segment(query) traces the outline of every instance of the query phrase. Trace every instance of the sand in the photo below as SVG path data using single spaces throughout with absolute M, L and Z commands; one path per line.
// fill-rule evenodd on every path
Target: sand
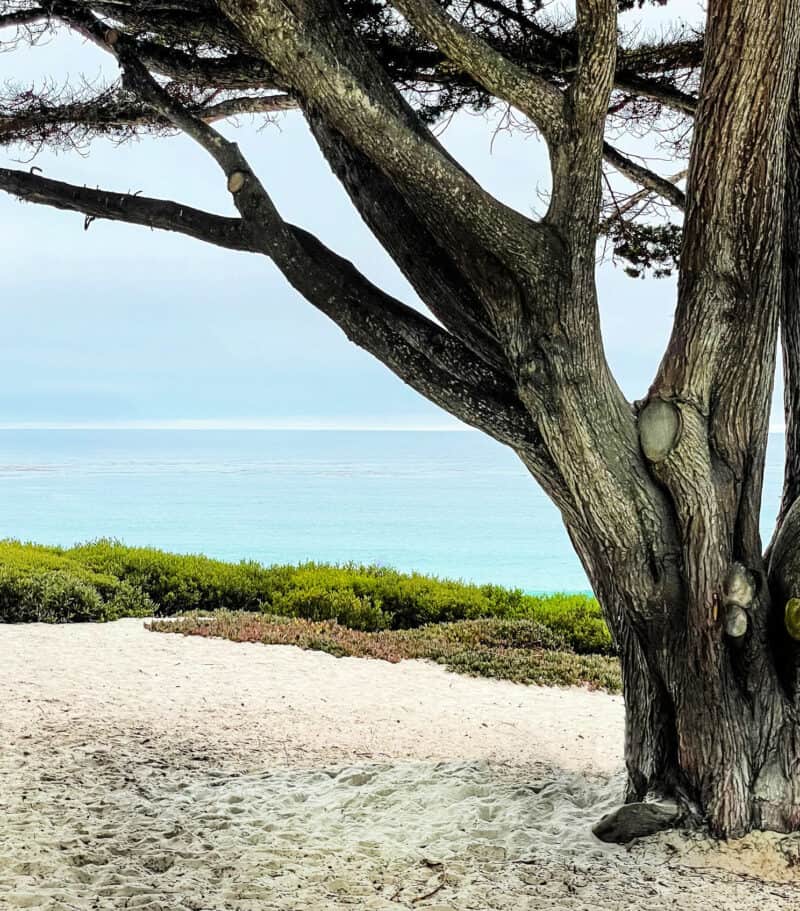
M 624 849 L 602 845 L 591 837 L 589 826 L 620 799 L 623 708 L 620 698 L 578 689 L 550 689 L 456 676 L 430 663 L 339 659 L 286 646 L 262 646 L 148 633 L 140 621 L 127 620 L 105 625 L 0 627 L 0 908 L 180 911 L 237 911 L 421 908 L 430 911 L 489 911 L 493 909 L 723 909 L 779 911 L 800 906 L 799 840 L 760 835 L 722 847 L 699 836 L 664 835 Z

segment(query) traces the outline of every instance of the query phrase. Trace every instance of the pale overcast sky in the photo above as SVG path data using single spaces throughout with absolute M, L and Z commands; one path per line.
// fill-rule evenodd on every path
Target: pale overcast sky
M 0 310 L 0 423 L 207 421 L 290 424 L 439 426 L 454 421 L 403 385 L 294 292 L 265 258 L 217 249 L 180 236 L 97 220 L 85 233 L 82 216 L 17 202 L 0 192 L 0 230 L 6 255 Z M 413 304 L 416 297 L 358 218 L 315 147 L 299 114 L 259 131 L 245 120 L 235 134 L 286 218 L 312 230 L 390 292 Z M 95 141 L 88 156 L 42 154 L 36 161 L 46 176 L 94 186 L 168 197 L 225 214 L 233 210 L 217 167 L 188 139 L 142 140 L 118 148 L 106 141 Z M 644 396 L 666 341 L 675 299 L 674 280 L 630 280 L 619 269 L 605 264 L 598 277 L 608 356 L 628 397 Z M 483 117 L 459 116 L 444 135 L 445 144 L 494 194 L 527 214 L 542 206 L 537 193 L 549 185 L 543 146 L 538 140 L 499 134 L 490 148 L 493 127 Z M 67 74 L 115 78 L 115 64 L 100 51 L 75 39 L 60 39 L 51 45 L 0 56 L 0 77 L 35 86 L 47 75 L 63 81 Z M 698 4 L 685 0 L 668 8 L 692 16 Z M 6 153 L 0 156 L 3 166 L 21 166 Z

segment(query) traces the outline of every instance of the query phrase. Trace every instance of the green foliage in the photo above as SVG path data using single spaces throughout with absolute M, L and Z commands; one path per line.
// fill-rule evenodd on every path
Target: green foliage
M 113 620 L 125 616 L 147 616 L 152 614 L 154 606 L 145 594 L 124 582 L 82 572 L 75 573 L 62 569 L 48 569 L 37 571 L 24 567 L 3 565 L 0 569 L 0 622 L 77 622 Z
M 113 620 L 125 616 L 151 616 L 156 607 L 144 591 L 112 574 L 99 572 L 70 557 L 61 549 L 10 541 L 0 541 L 0 622 L 72 622 Z
M 379 630 L 388 628 L 391 622 L 391 616 L 382 610 L 379 604 L 375 604 L 367 597 L 363 597 L 346 588 L 326 588 L 319 584 L 312 584 L 277 593 L 273 597 L 269 609 L 275 614 L 287 617 L 302 618 L 313 621 L 326 620 L 335 620 L 342 625 L 356 630 Z
M 678 265 L 682 240 L 682 228 L 671 223 L 654 225 L 620 220 L 610 226 L 608 236 L 613 245 L 614 258 L 626 261 L 624 272 L 632 278 L 644 278 L 649 270 L 657 278 L 668 277 Z
M 0 615 L 8 622 L 68 622 L 105 619 L 103 601 L 95 588 L 71 573 L 58 570 L 39 572 L 22 572 L 4 567 L 0 571 Z
M 529 616 L 550 629 L 561 637 L 567 647 L 578 654 L 613 654 L 615 650 L 608 628 L 603 618 L 600 607 L 596 600 L 582 595 L 572 595 L 560 594 L 550 597 L 536 599 L 536 604 L 531 604 Z
M 210 613 L 220 610 L 258 612 L 313 620 L 336 620 L 343 626 L 362 631 L 398 630 L 486 618 L 529 621 L 529 626 L 514 626 L 515 636 L 527 635 L 532 638 L 513 647 L 530 648 L 544 627 L 554 639 L 541 645 L 546 648 L 565 647 L 577 653 L 613 653 L 613 646 L 596 601 L 584 595 L 535 596 L 494 585 L 476 585 L 374 566 L 316 564 L 262 566 L 254 562 L 228 563 L 196 555 L 177 555 L 150 548 L 133 548 L 111 540 L 101 540 L 66 549 L 0 540 L 0 569 L 7 575 L 31 580 L 43 574 L 69 575 L 98 596 L 102 607 L 87 593 L 82 610 L 64 607 L 61 615 L 53 608 L 51 619 L 108 619 L 121 616 L 172 615 L 195 611 Z M 33 594 L 24 598 L 20 581 L 9 583 L 0 605 L 0 620 L 17 622 L 38 616 L 32 605 Z M 71 596 L 76 605 L 81 600 L 77 594 Z

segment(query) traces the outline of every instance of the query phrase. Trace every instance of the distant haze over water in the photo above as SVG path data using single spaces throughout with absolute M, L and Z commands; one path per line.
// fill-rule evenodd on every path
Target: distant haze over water
M 64 545 L 103 536 L 180 552 L 198 552 L 227 560 L 254 559 L 264 562 L 355 561 L 540 591 L 588 590 L 588 583 L 556 511 L 513 453 L 477 432 L 451 430 L 295 430 L 207 429 L 209 421 L 193 429 L 0 429 L 0 536 Z M 783 434 L 770 435 L 761 531 L 768 541 L 782 486 Z

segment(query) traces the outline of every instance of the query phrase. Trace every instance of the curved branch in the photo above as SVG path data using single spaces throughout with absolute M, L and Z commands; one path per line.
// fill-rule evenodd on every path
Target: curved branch
M 509 369 L 507 358 L 487 322 L 488 302 L 482 299 L 481 284 L 469 278 L 475 268 L 480 269 L 481 257 L 474 258 L 468 263 L 457 253 L 441 244 L 439 239 L 415 214 L 402 194 L 366 156 L 349 146 L 340 134 L 327 128 L 321 118 L 308 117 L 310 129 L 329 165 L 346 190 L 353 204 L 372 232 L 391 256 L 424 303 L 444 326 L 487 363 L 506 373 Z M 468 257 L 469 247 L 463 253 Z
M 237 225 L 259 251 L 270 256 L 291 284 L 307 299 L 339 324 L 353 341 L 377 356 L 407 383 L 460 418 L 487 431 L 502 441 L 528 449 L 535 448 L 537 437 L 534 425 L 519 401 L 509 379 L 486 365 L 461 343 L 417 312 L 376 288 L 351 265 L 309 234 L 284 222 L 237 146 L 224 138 L 164 91 L 135 56 L 134 43 L 114 30 L 108 32 L 89 13 L 68 19 L 99 44 L 106 44 L 120 61 L 127 85 L 165 117 L 196 141 L 214 158 L 228 178 L 228 187 L 244 219 Z
M 512 257 L 517 268 L 545 269 L 552 240 L 551 232 L 493 198 L 447 154 L 413 113 L 382 68 L 328 0 L 262 0 L 255 6 L 244 6 L 236 0 L 216 0 L 219 7 L 237 25 L 245 39 L 277 69 L 308 112 L 312 110 L 370 158 L 404 193 L 428 227 L 459 246 L 469 233 L 503 259 Z

